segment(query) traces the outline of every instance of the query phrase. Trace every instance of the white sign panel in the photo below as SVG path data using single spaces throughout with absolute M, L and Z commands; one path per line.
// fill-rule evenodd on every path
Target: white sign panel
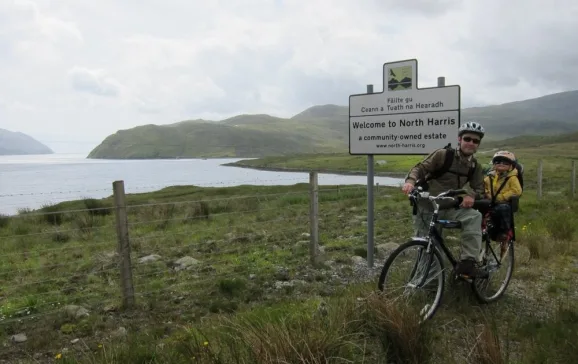
M 456 141 L 460 120 L 460 86 L 456 85 L 421 89 L 417 89 L 417 59 L 384 64 L 384 91 L 380 93 L 351 95 L 349 102 L 349 138 L 349 154 L 378 154 L 385 155 L 400 154 L 405 155 L 420 154 L 428 154 L 434 150 Z

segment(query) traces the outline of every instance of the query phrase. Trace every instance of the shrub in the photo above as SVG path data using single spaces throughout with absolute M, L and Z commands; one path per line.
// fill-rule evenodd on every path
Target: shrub
M 10 222 L 10 216 L 2 214 L 0 214 L 0 228 L 4 228 L 8 226 Z
M 104 201 L 91 198 L 84 198 L 83 202 L 90 215 L 97 216 L 107 216 L 112 214 L 112 206 Z
M 43 218 L 48 224 L 53 225 L 59 225 L 63 224 L 65 212 L 61 210 L 61 207 L 55 204 L 46 204 L 41 207 L 40 211 L 43 213 Z

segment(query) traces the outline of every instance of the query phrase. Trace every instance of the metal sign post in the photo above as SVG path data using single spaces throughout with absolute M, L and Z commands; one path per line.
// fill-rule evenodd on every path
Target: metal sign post
M 373 267 L 374 263 L 374 201 L 374 158 L 373 154 L 368 154 L 367 157 L 367 262 L 369 267 Z M 367 85 L 367 94 L 373 94 L 373 85 Z

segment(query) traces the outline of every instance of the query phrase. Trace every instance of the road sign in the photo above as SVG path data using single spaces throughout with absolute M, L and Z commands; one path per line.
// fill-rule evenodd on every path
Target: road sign
M 384 155 L 403 154 L 408 155 L 415 154 L 419 155 L 428 154 L 435 149 L 444 147 L 449 143 L 455 142 L 460 124 L 460 86 L 456 85 L 421 89 L 417 87 L 417 59 L 385 63 L 383 69 L 383 92 L 351 95 L 349 102 L 349 154 L 371 155 L 376 154 Z

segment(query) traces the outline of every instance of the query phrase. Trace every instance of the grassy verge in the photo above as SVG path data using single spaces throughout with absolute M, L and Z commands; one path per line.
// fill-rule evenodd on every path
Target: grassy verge
M 572 160 L 578 159 L 578 144 L 575 133 L 571 138 L 565 136 L 538 138 L 512 138 L 504 141 L 485 143 L 477 155 L 479 162 L 485 164 L 489 163 L 494 152 L 498 149 L 507 149 L 513 151 L 525 169 L 526 188 L 537 189 L 537 173 L 539 160 L 543 161 L 543 189 L 546 193 L 551 192 L 556 193 L 567 192 L 571 176 Z M 306 154 L 242 160 L 225 165 L 268 170 L 295 171 L 315 171 L 327 173 L 358 174 L 367 174 L 367 156 L 354 156 L 345 153 L 341 154 Z M 411 167 L 424 158 L 423 156 L 375 155 L 374 160 L 375 164 L 374 169 L 376 175 L 398 177 L 404 177 Z M 541 141 L 545 143 L 538 146 L 535 144 Z
M 575 244 L 578 203 L 558 195 L 538 202 L 528 190 L 517 216 L 518 234 L 516 273 L 505 298 L 495 305 L 478 305 L 464 286 L 449 287 L 442 307 L 432 322 L 421 328 L 407 318 L 402 306 L 394 306 L 379 299 L 374 291 L 386 244 L 403 242 L 411 233 L 409 204 L 396 188 L 381 188 L 376 198 L 376 267 L 371 269 L 354 257 L 365 256 L 365 187 L 323 186 L 320 192 L 320 238 L 322 262 L 313 268 L 308 259 L 308 185 L 301 184 L 290 186 L 212 188 L 174 187 L 151 193 L 128 195 L 129 219 L 136 306 L 133 310 L 122 310 L 115 225 L 111 199 L 72 201 L 0 219 L 1 258 L 0 263 L 0 340 L 4 345 L 0 360 L 83 362 L 96 363 L 185 363 L 194 360 L 207 363 L 377 363 L 396 362 L 419 363 L 466 363 L 545 362 L 575 362 L 578 321 L 573 301 L 577 299 L 578 257 Z M 26 335 L 26 342 L 14 342 L 20 333 Z
M 350 174 L 359 175 L 366 174 L 367 166 L 367 157 L 363 156 L 354 156 L 347 154 L 299 154 L 297 155 L 265 157 L 265 158 L 241 160 L 236 162 L 228 163 L 223 165 L 268 170 L 291 171 L 316 171 L 326 173 Z M 375 174 L 381 176 L 401 177 L 406 174 L 408 169 L 424 157 L 422 156 L 375 156 Z

